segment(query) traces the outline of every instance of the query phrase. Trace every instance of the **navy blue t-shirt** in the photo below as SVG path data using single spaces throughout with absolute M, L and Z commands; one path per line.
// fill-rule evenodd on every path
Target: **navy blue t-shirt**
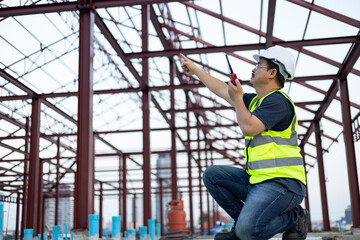
M 291 103 L 279 92 L 276 92 L 266 97 L 262 102 L 252 113 L 256 117 L 263 122 L 267 130 L 282 131 L 288 128 L 293 120 L 294 114 L 294 110 Z M 267 181 L 272 181 L 283 186 L 290 191 L 301 196 L 305 196 L 306 190 L 305 185 L 300 181 L 296 179 L 288 178 L 275 178 Z M 255 94 L 245 93 L 243 97 L 244 103 L 248 109 L 252 99 L 257 95 Z

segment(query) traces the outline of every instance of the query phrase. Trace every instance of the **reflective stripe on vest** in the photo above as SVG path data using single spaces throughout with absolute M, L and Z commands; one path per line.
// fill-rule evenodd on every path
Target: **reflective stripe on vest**
M 250 177 L 250 183 L 257 183 L 274 178 L 278 177 L 295 178 L 306 184 L 305 175 L 305 171 L 303 165 L 303 161 L 297 141 L 297 118 L 294 110 L 294 117 L 289 127 L 282 131 L 274 131 L 272 130 L 264 131 L 255 136 L 245 136 L 245 145 L 246 147 L 244 151 L 247 159 L 246 167 Z M 275 92 L 282 93 L 292 105 L 295 109 L 295 107 L 291 99 L 281 90 L 277 90 L 270 93 L 261 99 L 259 100 L 256 95 L 249 104 L 249 109 L 251 113 L 259 106 L 266 97 Z

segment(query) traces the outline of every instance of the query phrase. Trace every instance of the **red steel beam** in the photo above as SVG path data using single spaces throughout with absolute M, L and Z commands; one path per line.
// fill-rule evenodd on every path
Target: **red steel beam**
M 353 26 L 357 28 L 360 28 L 360 21 L 338 13 L 325 8 L 319 6 L 314 4 L 308 3 L 307 1 L 299 0 L 288 0 L 288 1 L 298 5 L 317 12 L 324 15 L 329 17 L 335 19 Z
M 323 155 L 322 152 L 321 132 L 319 124 L 319 121 L 315 121 L 315 133 L 316 141 L 317 157 L 318 167 L 319 177 L 319 181 L 321 197 L 322 214 L 323 218 L 323 231 L 331 231 L 330 226 L 328 208 L 327 198 L 326 187 L 326 183 L 324 171 Z
M 356 43 L 351 46 L 351 47 L 343 63 L 341 68 L 338 73 L 339 79 L 343 79 L 347 77 L 347 76 L 352 70 L 356 62 L 360 55 L 360 43 Z M 336 96 L 337 90 L 338 92 L 339 87 L 336 81 L 334 80 L 329 89 L 324 99 L 324 103 L 325 104 L 321 105 L 314 118 L 314 120 L 318 120 L 322 117 L 329 106 L 332 100 L 339 98 Z M 313 122 L 308 129 L 303 139 L 301 140 L 300 147 L 302 147 L 305 145 L 314 129 Z
M 150 92 L 145 88 L 142 92 L 143 131 L 143 195 L 143 226 L 148 226 L 148 219 L 152 219 L 151 208 L 151 161 L 150 138 Z M 142 50 L 147 52 L 148 48 L 148 33 L 149 11 L 150 9 L 148 5 L 142 5 L 142 36 L 141 34 L 142 41 Z M 142 78 L 145 82 L 146 87 L 149 81 L 149 64 L 147 58 L 142 58 Z
M 206 86 L 201 83 L 180 83 L 182 84 L 174 85 L 154 86 L 148 87 L 148 91 L 160 91 L 180 89 L 193 89 L 202 88 Z M 94 91 L 94 95 L 116 94 L 123 93 L 129 93 L 140 92 L 142 88 L 136 88 L 131 87 L 127 88 L 113 89 L 102 90 L 98 90 Z M 316 76 L 297 77 L 292 80 L 286 80 L 289 82 L 300 82 L 311 81 L 326 80 L 337 79 L 340 77 L 337 75 L 318 75 Z M 67 97 L 77 96 L 78 92 L 65 92 L 61 93 L 57 93 L 41 94 L 37 95 L 37 98 L 42 99 L 50 98 Z M 16 96 L 4 96 L 0 97 L 0 101 L 25 100 L 33 98 L 31 95 L 18 95 Z M 213 68 L 202 63 L 198 62 L 194 60 L 194 61 L 203 66 L 219 73 L 225 76 L 228 76 L 228 74 L 217 70 Z M 245 81 L 241 81 L 242 84 L 250 84 L 246 79 Z M 0 74 L 1 76 L 1 69 Z
M 227 22 L 241 28 L 258 35 L 266 38 L 266 34 L 258 30 L 241 23 L 231 19 L 218 14 L 217 13 L 201 7 L 195 4 L 188 2 L 182 2 L 183 4 L 191 7 L 195 9 L 196 10 L 203 12 L 211 16 L 215 17 L 219 19 Z M 333 60 L 305 49 L 301 49 L 298 47 L 291 47 L 298 51 L 300 51 L 305 54 L 322 61 L 326 63 L 330 64 L 338 68 L 342 68 L 341 64 Z M 351 72 L 359 76 L 360 76 L 360 71 L 352 68 Z M 275 43 L 275 41 L 284 42 L 283 40 L 276 38 L 273 39 Z
M 130 59 L 132 58 L 153 57 L 159 57 L 179 55 L 181 53 L 186 55 L 195 54 L 212 53 L 225 52 L 244 51 L 264 49 L 266 48 L 266 44 L 240 44 L 242 45 L 218 46 L 211 46 L 200 48 L 175 49 L 171 49 L 158 51 L 149 51 L 137 52 L 125 54 L 126 57 Z M 322 45 L 328 45 L 350 43 L 356 43 L 360 42 L 360 38 L 357 36 L 351 36 L 347 37 L 339 37 L 333 38 L 315 39 L 305 40 L 289 41 L 283 42 L 285 41 L 274 40 L 272 45 L 279 45 L 285 47 L 289 47 L 294 48 L 307 46 Z
M 34 98 L 32 102 L 31 127 L 30 149 L 29 162 L 29 181 L 28 188 L 27 207 L 26 224 L 26 228 L 33 229 L 35 235 L 39 233 L 38 230 L 39 225 L 38 218 L 40 203 L 39 195 L 40 189 L 39 190 L 40 181 L 42 181 L 42 176 L 40 176 L 41 171 L 40 170 L 41 165 L 39 157 L 39 150 L 40 128 L 41 100 Z
M 88 229 L 88 215 L 94 213 L 94 150 L 93 127 L 92 121 L 93 111 L 92 109 L 93 103 L 93 32 L 95 15 L 93 10 L 89 9 L 80 10 L 80 28 L 79 59 L 79 85 L 78 108 L 78 122 L 77 145 L 77 160 L 76 158 L 77 170 L 75 176 L 74 214 L 74 229 Z
M 47 4 L 40 4 L 25 6 L 14 7 L 0 8 L 0 17 L 10 17 L 35 14 L 40 14 L 57 12 L 72 11 L 76 11 L 83 8 L 84 6 L 77 1 L 68 2 Z M 85 7 L 103 8 L 117 7 L 126 6 L 140 5 L 147 4 L 153 4 L 174 2 L 179 0 L 92 0 L 92 4 L 85 4 Z

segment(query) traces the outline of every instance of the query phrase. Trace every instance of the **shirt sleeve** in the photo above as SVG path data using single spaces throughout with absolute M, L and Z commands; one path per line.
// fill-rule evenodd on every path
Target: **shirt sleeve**
M 273 93 L 264 99 L 260 106 L 255 109 L 252 113 L 254 115 L 262 121 L 268 130 L 272 130 L 279 131 L 285 130 L 291 123 L 294 115 L 294 110 L 290 102 L 280 93 Z
M 246 107 L 248 109 L 252 99 L 257 95 L 253 93 L 245 93 L 243 96 L 243 100 Z

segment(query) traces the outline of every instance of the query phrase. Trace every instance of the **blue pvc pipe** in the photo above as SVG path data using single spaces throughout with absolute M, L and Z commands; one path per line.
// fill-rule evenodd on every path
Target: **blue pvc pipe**
M 3 204 L 5 203 L 1 202 L 0 203 L 0 234 L 2 238 L 3 239 L 4 239 L 2 235 L 3 225 L 3 220 L 4 216 L 3 211 Z
M 108 240 L 108 230 L 105 231 L 106 236 L 106 240 Z
M 127 233 L 128 232 L 124 231 L 124 240 L 127 240 Z
M 94 237 L 99 235 L 99 215 L 91 214 L 89 216 L 89 237 Z
M 54 227 L 53 225 L 52 240 L 58 240 L 60 232 L 60 226 L 56 225 Z
M 121 216 L 113 216 L 112 219 L 112 239 L 115 240 L 115 239 L 117 240 L 121 239 L 121 235 L 120 237 L 121 231 Z
M 147 227 L 145 226 L 141 226 L 139 227 L 140 231 L 140 240 L 146 240 L 147 231 Z
M 43 240 L 46 240 L 47 239 L 46 234 L 47 233 L 43 233 Z
M 128 229 L 127 233 L 128 231 L 128 239 L 131 240 L 135 240 L 136 236 L 136 230 L 134 229 Z
M 149 236 L 150 240 L 155 240 L 155 220 L 153 219 L 148 219 L 149 232 Z
M 342 226 L 341 225 L 341 221 L 338 221 L 341 234 L 343 236 Z
M 24 240 L 32 240 L 33 236 L 33 229 L 24 229 Z
M 157 223 L 157 237 L 160 238 L 161 236 L 161 224 L 159 223 Z
M 41 240 L 41 234 L 38 234 L 38 240 Z
M 71 240 L 74 240 L 74 233 L 72 233 L 71 236 Z
M 67 240 L 67 230 L 68 226 L 69 225 L 65 224 L 65 240 Z

